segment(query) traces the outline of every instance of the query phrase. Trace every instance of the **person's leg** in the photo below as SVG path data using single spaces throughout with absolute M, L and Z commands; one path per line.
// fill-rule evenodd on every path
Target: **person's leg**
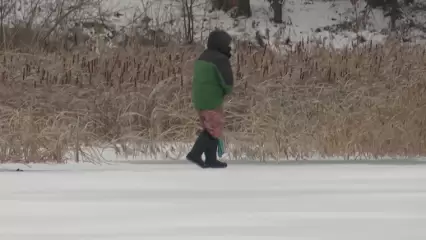
M 186 158 L 190 161 L 196 164 L 201 167 L 205 168 L 205 164 L 202 159 L 202 155 L 207 149 L 209 147 L 210 139 L 208 132 L 204 129 L 199 135 L 194 144 L 191 150 L 187 155 Z
M 198 137 L 195 142 L 191 150 L 187 155 L 186 158 L 190 161 L 196 164 L 201 167 L 205 167 L 205 163 L 202 159 L 202 154 L 206 152 L 208 147 L 209 147 L 210 137 L 209 132 L 208 134 L 209 123 L 211 116 L 211 111 L 209 110 L 203 110 L 198 112 L 200 124 L 203 130 L 200 132 Z
M 225 168 L 227 167 L 227 163 L 219 161 L 217 158 L 217 150 L 219 141 L 218 138 L 211 136 L 209 136 L 209 143 L 205 153 L 206 157 L 206 159 L 205 163 L 206 167 L 215 168 Z
M 224 124 L 224 118 L 222 109 L 218 109 L 209 112 L 208 121 L 206 121 L 207 130 L 209 137 L 209 141 L 208 146 L 205 152 L 206 158 L 205 163 L 207 167 L 216 168 L 223 168 L 227 167 L 227 164 L 218 160 L 217 157 L 217 151 L 218 147 L 219 139 L 222 135 Z

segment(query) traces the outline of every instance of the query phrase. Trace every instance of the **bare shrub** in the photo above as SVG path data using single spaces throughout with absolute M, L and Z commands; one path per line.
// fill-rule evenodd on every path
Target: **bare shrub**
M 0 33 L 1 41 L 1 48 L 4 49 L 18 48 L 27 51 L 31 50 L 36 45 L 39 47 L 49 47 L 53 51 L 63 47 L 71 42 L 76 43 L 83 38 L 76 39 L 77 27 L 85 24 L 88 22 L 97 22 L 101 23 L 103 18 L 110 13 L 106 12 L 100 12 L 102 0 L 33 0 L 25 1 L 3 0 L 0 3 L 0 11 L 1 29 Z
M 226 136 L 231 144 L 232 158 L 249 157 L 260 159 L 304 158 L 314 154 L 325 156 L 364 156 L 368 157 L 424 155 L 426 88 L 423 77 L 425 70 L 425 51 L 420 47 L 388 43 L 384 46 L 372 46 L 351 50 L 347 49 L 334 51 L 321 47 L 305 49 L 302 44 L 283 58 L 266 49 L 240 45 L 233 60 L 237 84 L 233 96 L 226 102 L 227 118 Z M 122 151 L 132 144 L 147 153 L 157 153 L 164 142 L 184 143 L 193 140 L 198 129 L 196 115 L 191 105 L 190 90 L 192 63 L 202 49 L 191 47 L 170 46 L 161 48 L 134 46 L 130 48 L 118 48 L 100 55 L 90 51 L 72 53 L 62 52 L 3 53 L 0 58 L 0 152 L 2 161 L 16 161 L 21 158 L 28 162 L 64 161 L 66 152 L 84 153 L 87 148 L 101 146 L 120 146 L 117 151 Z
M 194 42 L 194 11 L 193 13 L 195 0 L 182 0 L 182 9 L 184 25 L 184 33 L 185 41 L 190 44 Z

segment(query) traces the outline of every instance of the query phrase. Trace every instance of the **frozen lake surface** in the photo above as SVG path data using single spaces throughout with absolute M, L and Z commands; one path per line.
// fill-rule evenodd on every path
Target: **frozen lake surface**
M 84 165 L 54 166 L 40 165 L 24 172 L 6 171 L 14 166 L 1 165 L 0 180 L 0 240 L 87 240 L 212 239 L 349 240 L 397 240 L 426 240 L 426 165 L 378 165 L 356 164 L 250 165 L 237 164 L 222 170 L 204 170 L 188 164 L 120 164 L 109 166 L 90 166 Z

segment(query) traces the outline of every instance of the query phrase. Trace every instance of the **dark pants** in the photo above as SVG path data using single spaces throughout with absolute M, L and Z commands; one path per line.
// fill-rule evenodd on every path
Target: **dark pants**
M 219 140 L 222 136 L 223 129 L 224 125 L 224 116 L 222 108 L 212 110 L 203 110 L 199 112 L 200 123 L 203 129 L 199 135 L 190 152 L 187 156 L 187 159 L 193 162 L 202 167 L 221 168 L 227 167 L 226 163 L 218 161 L 217 158 L 217 152 L 218 148 Z M 206 158 L 205 162 L 202 161 L 202 156 L 203 152 L 205 154 Z

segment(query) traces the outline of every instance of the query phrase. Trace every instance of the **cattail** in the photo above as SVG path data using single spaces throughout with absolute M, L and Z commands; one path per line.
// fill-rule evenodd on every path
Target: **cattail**
M 78 76 L 77 74 L 76 78 L 75 82 L 76 80 L 76 84 L 80 89 L 82 86 L 82 84 L 79 78 L 79 74 Z
M 184 84 L 183 74 L 181 70 L 180 77 L 180 87 L 183 88 Z

